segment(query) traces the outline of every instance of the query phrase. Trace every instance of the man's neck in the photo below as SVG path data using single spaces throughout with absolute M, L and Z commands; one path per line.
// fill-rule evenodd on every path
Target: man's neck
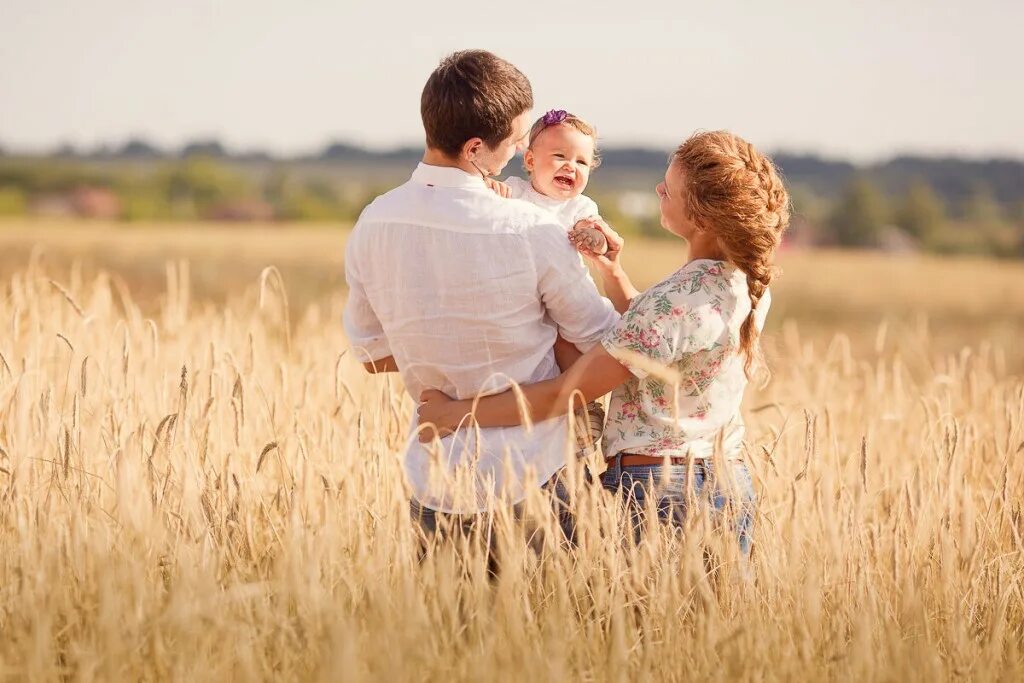
M 422 163 L 433 166 L 455 168 L 462 170 L 467 173 L 479 176 L 480 174 L 472 164 L 466 161 L 450 157 L 440 151 L 435 149 L 427 148 L 422 159 Z

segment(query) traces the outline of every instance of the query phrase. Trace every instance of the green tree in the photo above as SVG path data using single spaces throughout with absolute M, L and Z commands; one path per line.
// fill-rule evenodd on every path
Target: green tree
M 857 177 L 848 185 L 844 194 L 833 208 L 829 218 L 829 225 L 838 243 L 845 246 L 869 247 L 877 246 L 880 242 L 883 227 L 887 220 L 888 212 L 884 198 L 874 185 L 865 178 Z
M 789 188 L 792 207 L 791 221 L 787 233 L 787 239 L 798 244 L 817 244 L 822 242 L 829 218 L 829 204 L 827 200 L 816 194 L 812 188 L 805 184 L 794 184 Z
M 815 224 L 825 222 L 828 217 L 828 202 L 814 192 L 812 188 L 805 184 L 794 184 L 789 188 L 793 214 L 802 216 L 808 221 Z
M 927 182 L 919 178 L 912 182 L 901 204 L 896 210 L 894 222 L 908 234 L 923 244 L 931 244 L 946 222 L 946 214 L 944 205 L 941 199 Z
M 282 217 L 289 220 L 306 220 L 321 221 L 350 220 L 354 218 L 352 209 L 337 188 L 327 178 L 315 177 L 302 182 L 289 184 L 281 193 L 281 200 L 279 212 Z
M 981 252 L 1000 257 L 1015 257 L 1020 251 L 1021 238 L 1016 228 L 1008 221 L 1004 208 L 995 197 L 990 187 L 983 183 L 978 183 L 965 203 L 964 212 L 965 228 L 970 231 Z
M 264 199 L 273 206 L 278 213 L 282 213 L 282 208 L 286 201 L 292 183 L 286 168 L 280 165 L 274 165 L 264 180 L 262 186 L 262 194 Z
M 965 203 L 964 208 L 964 218 L 970 224 L 980 229 L 988 229 L 997 228 L 1003 221 L 1003 209 L 994 196 L 989 186 L 983 183 L 978 183 L 974 188 L 972 193 Z
M 158 181 L 162 188 L 162 193 L 170 205 L 175 216 L 181 218 L 193 218 L 201 215 L 212 206 L 222 201 L 252 196 L 253 192 L 247 179 L 223 164 L 211 158 L 200 156 L 191 156 L 163 173 Z

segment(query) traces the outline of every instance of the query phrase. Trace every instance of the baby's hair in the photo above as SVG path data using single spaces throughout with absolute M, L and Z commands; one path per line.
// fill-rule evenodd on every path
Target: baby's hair
M 713 233 L 729 260 L 745 274 L 752 309 L 740 329 L 740 352 L 746 355 L 744 370 L 749 379 L 756 365 L 763 362 L 754 312 L 776 273 L 773 263 L 774 257 L 790 218 L 790 201 L 787 191 L 773 162 L 740 137 L 726 131 L 698 132 L 682 144 L 671 159 L 684 173 L 683 193 L 689 216 L 699 228 Z
M 585 120 L 571 113 L 565 113 L 565 118 L 556 123 L 546 123 L 547 115 L 538 118 L 533 125 L 530 130 L 528 138 L 528 147 L 532 147 L 535 140 L 541 132 L 550 127 L 561 125 L 568 125 L 585 135 L 590 136 L 594 141 L 594 156 L 591 170 L 595 169 L 601 164 L 601 160 L 597 143 L 597 128 Z

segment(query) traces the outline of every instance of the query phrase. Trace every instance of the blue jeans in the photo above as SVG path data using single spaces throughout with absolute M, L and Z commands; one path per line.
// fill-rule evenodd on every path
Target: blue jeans
M 689 503 L 711 503 L 718 517 L 724 514 L 728 517 L 739 544 L 741 554 L 745 559 L 750 556 L 753 526 L 753 517 L 756 501 L 752 479 L 746 464 L 741 461 L 730 461 L 733 482 L 726 476 L 715 476 L 711 460 L 694 459 L 691 481 L 691 495 L 687 495 L 687 465 L 637 465 L 622 467 L 618 456 L 609 460 L 609 468 L 602 476 L 602 487 L 622 497 L 631 514 L 635 542 L 640 541 L 648 499 L 652 500 L 658 519 L 677 528 L 683 528 Z

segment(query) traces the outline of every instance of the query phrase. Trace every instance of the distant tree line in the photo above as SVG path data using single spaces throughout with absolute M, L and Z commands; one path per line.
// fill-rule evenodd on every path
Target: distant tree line
M 353 221 L 362 209 L 383 188 L 348 184 L 332 177 L 293 171 L 287 164 L 276 164 L 260 170 L 247 169 L 202 153 L 196 153 L 179 160 L 157 162 L 143 165 L 88 163 L 57 159 L 0 159 L 0 215 L 49 214 L 134 221 L 157 220 L 212 220 Z
M 0 216 L 34 213 L 113 218 L 129 221 L 158 220 L 293 220 L 352 221 L 376 194 L 402 181 L 422 153 L 414 147 L 378 152 L 342 142 L 333 143 L 314 153 L 283 159 L 259 150 L 232 153 L 216 140 L 197 140 L 172 153 L 138 138 L 117 147 L 101 147 L 85 152 L 65 145 L 46 155 L 20 156 L 0 148 Z M 809 244 L 1015 256 L 1024 255 L 1024 163 L 1011 160 L 977 160 L 901 157 L 865 167 L 811 156 L 777 154 L 775 158 L 791 190 L 795 211 L 790 240 Z M 628 207 L 627 195 L 646 195 L 667 164 L 667 153 L 655 149 L 603 149 L 604 164 L 588 192 L 598 199 L 603 213 L 623 231 L 660 236 L 656 208 L 639 211 Z
M 958 205 L 950 206 L 924 178 L 911 179 L 902 193 L 884 194 L 870 178 L 860 175 L 852 178 L 841 194 L 819 217 L 817 225 L 822 234 L 817 242 L 833 242 L 837 245 L 898 250 L 913 249 L 944 253 L 970 253 L 1005 257 L 1024 256 L 1024 203 L 1008 207 L 997 201 L 990 187 L 980 181 Z

